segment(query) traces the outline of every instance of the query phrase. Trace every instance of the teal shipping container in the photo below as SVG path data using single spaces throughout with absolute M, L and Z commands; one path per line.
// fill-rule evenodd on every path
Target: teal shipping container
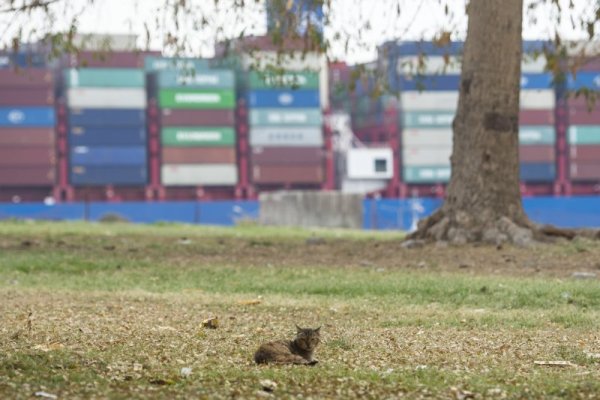
M 141 69 L 117 68 L 81 68 L 79 69 L 69 69 L 64 71 L 64 75 L 66 86 L 70 88 L 88 87 L 107 88 L 111 87 L 116 88 L 141 88 L 145 87 L 145 72 Z
M 158 73 L 158 86 L 162 88 L 178 88 L 183 87 L 209 89 L 214 88 L 227 89 L 231 89 L 235 88 L 235 77 L 233 71 L 227 70 L 188 71 L 165 70 Z

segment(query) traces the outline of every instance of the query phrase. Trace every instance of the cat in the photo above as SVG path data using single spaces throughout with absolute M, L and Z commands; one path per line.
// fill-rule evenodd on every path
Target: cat
M 320 327 L 315 329 L 305 328 L 301 328 L 296 325 L 297 330 L 297 334 L 294 340 L 290 341 L 282 340 L 270 342 L 261 345 L 254 355 L 254 361 L 258 364 L 291 364 L 314 365 L 319 361 L 313 359 L 313 353 L 315 349 L 320 342 Z

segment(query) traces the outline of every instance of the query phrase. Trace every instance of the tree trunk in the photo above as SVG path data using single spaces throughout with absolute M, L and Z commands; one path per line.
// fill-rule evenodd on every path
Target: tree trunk
M 479 242 L 528 244 L 533 238 L 535 229 L 526 216 L 522 206 L 519 183 L 518 125 L 522 43 L 522 16 L 523 0 L 471 0 L 468 7 L 468 31 L 464 48 L 458 109 L 453 124 L 453 153 L 451 159 L 452 173 L 445 202 L 441 209 L 419 224 L 419 229 L 410 237 L 418 239 L 442 240 L 454 243 Z

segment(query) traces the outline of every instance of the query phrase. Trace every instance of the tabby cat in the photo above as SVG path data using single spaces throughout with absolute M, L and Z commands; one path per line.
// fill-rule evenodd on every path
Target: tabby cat
M 313 365 L 317 363 L 313 358 L 313 353 L 320 340 L 320 327 L 315 329 L 305 328 L 301 328 L 296 325 L 297 330 L 297 334 L 295 339 L 291 341 L 287 341 L 283 340 L 270 342 L 261 345 L 254 355 L 254 359 L 256 363 L 261 364 L 273 363 L 274 364 L 294 364 Z

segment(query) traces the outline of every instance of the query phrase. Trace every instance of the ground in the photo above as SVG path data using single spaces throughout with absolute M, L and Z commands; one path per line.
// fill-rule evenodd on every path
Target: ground
M 573 272 L 600 273 L 600 244 L 584 240 L 541 245 L 526 249 L 514 247 L 447 247 L 436 245 L 414 249 L 402 248 L 397 233 L 281 229 L 246 226 L 228 229 L 165 225 L 141 226 L 122 224 L 38 223 L 12 221 L 0 223 L 0 398 L 30 398 L 39 391 L 65 398 L 392 398 L 600 398 L 600 291 L 597 279 L 575 279 Z M 251 356 L 261 342 L 293 336 L 295 324 L 312 327 L 322 325 L 323 342 L 315 353 L 320 362 L 316 367 L 253 365 Z M 203 319 L 218 317 L 218 329 L 202 328 Z M 568 366 L 539 365 L 535 362 L 564 361 Z M 190 368 L 192 372 L 182 377 L 182 368 Z

